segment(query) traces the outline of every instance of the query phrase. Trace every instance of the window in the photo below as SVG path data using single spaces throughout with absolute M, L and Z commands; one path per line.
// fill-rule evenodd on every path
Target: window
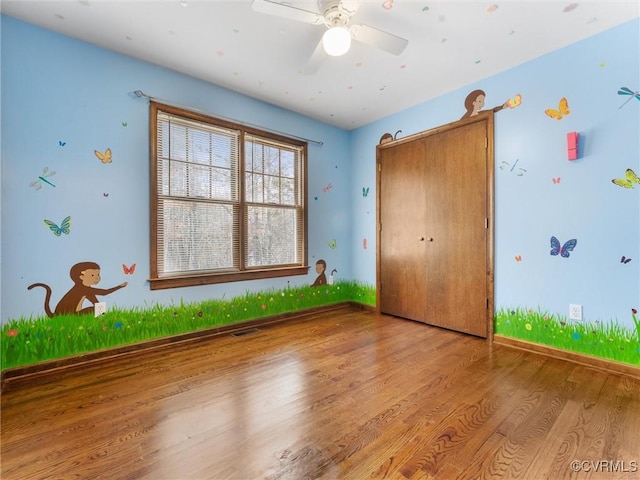
M 308 271 L 306 249 L 306 143 L 177 108 L 151 102 L 151 288 L 155 289 L 304 274 Z

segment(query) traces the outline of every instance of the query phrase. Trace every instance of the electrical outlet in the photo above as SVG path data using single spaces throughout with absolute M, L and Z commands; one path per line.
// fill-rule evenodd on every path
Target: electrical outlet
M 98 302 L 94 304 L 94 313 L 95 317 L 97 317 L 105 314 L 107 309 L 106 302 Z
M 574 304 L 570 304 L 569 313 L 569 318 L 570 320 L 574 320 L 581 321 L 582 319 L 582 305 Z

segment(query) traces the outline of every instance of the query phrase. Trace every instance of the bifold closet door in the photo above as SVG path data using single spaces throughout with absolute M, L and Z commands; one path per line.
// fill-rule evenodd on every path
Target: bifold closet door
M 426 313 L 426 279 L 425 270 L 427 241 L 424 226 L 427 220 L 425 207 L 426 201 L 424 182 L 426 168 L 425 155 L 426 142 L 409 142 L 384 151 L 379 160 L 380 188 L 380 246 L 379 252 L 380 278 L 380 303 L 383 312 L 413 320 L 424 321 Z
M 380 209 L 379 214 L 380 226 L 379 265 L 380 311 L 483 337 L 488 336 L 489 316 L 488 285 L 490 274 L 488 251 L 488 177 L 489 173 L 487 120 L 474 122 L 440 129 L 410 141 L 379 150 Z

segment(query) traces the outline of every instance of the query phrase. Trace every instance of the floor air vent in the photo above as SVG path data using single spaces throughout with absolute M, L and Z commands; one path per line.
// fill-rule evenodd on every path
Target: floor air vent
M 260 332 L 260 330 L 256 328 L 251 328 L 249 329 L 243 330 L 232 333 L 232 336 L 237 337 L 239 337 Z

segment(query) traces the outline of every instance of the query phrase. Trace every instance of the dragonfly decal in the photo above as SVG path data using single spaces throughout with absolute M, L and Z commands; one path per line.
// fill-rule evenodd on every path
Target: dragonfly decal
M 639 101 L 640 101 L 640 92 L 638 91 L 633 91 L 627 87 L 622 87 L 617 91 L 618 95 L 627 95 L 630 97 L 618 108 L 620 109 L 625 106 L 628 102 L 635 98 Z
M 510 166 L 509 171 L 514 173 L 515 175 L 519 176 L 523 176 L 526 171 L 526 169 L 519 167 L 518 168 L 518 169 L 514 171 L 515 168 L 519 160 L 520 159 L 516 159 L 516 161 L 511 166 L 509 162 L 503 161 L 501 162 L 500 169 L 503 170 L 507 169 Z
M 46 183 L 53 187 L 57 186 L 50 181 L 46 178 L 55 175 L 55 171 L 48 170 L 48 167 L 44 167 L 42 174 L 38 178 L 38 179 L 30 183 L 29 185 L 37 190 L 40 190 L 42 186 L 42 182 Z

